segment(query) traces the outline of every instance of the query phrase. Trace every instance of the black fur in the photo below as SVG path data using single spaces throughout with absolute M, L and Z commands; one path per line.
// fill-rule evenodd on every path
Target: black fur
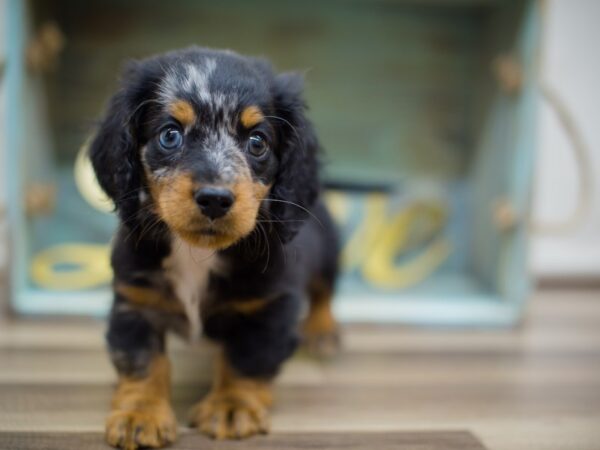
M 105 192 L 114 200 L 115 206 L 122 220 L 127 221 L 132 219 L 139 209 L 139 199 L 137 193 L 142 184 L 142 176 L 143 172 L 138 153 L 140 145 L 138 131 L 140 124 L 141 104 L 151 95 L 152 83 L 157 81 L 157 77 L 152 75 L 152 70 L 144 69 L 132 62 L 124 72 L 121 89 L 112 98 L 108 106 L 108 111 L 95 136 L 90 149 L 90 156 L 100 185 Z
M 110 349 L 111 359 L 119 373 L 130 376 L 139 376 L 144 375 L 152 356 L 160 352 L 164 352 L 164 332 L 156 328 L 140 311 L 119 311 L 119 305 L 126 301 L 117 295 L 114 306 L 111 313 L 107 335 L 107 342 Z
M 265 133 L 272 133 L 273 155 L 263 162 L 251 162 L 253 177 L 271 185 L 270 192 L 261 205 L 261 216 L 270 219 L 263 226 L 229 247 L 218 251 L 218 256 L 226 270 L 211 272 L 206 291 L 202 293 L 201 315 L 205 336 L 223 344 L 228 359 L 241 374 L 266 378 L 276 374 L 281 364 L 295 350 L 298 340 L 298 324 L 309 284 L 318 278 L 333 289 L 337 272 L 337 242 L 334 228 L 327 212 L 318 198 L 321 190 L 318 174 L 318 142 L 311 123 L 306 119 L 301 77 L 294 74 L 276 75 L 264 60 L 198 48 L 191 48 L 131 64 L 124 74 L 121 88 L 113 97 L 90 148 L 90 156 L 101 186 L 114 201 L 121 220 L 120 229 L 115 238 L 112 261 L 115 281 L 172 292 L 162 268 L 162 263 L 172 251 L 172 231 L 141 198 L 149 190 L 140 153 L 141 147 L 148 146 L 146 165 L 162 165 L 164 157 L 154 149 L 157 127 L 164 118 L 157 104 L 158 88 L 169 70 L 181 76 L 187 64 L 203 64 L 209 56 L 216 61 L 216 68 L 208 82 L 209 89 L 233 91 L 241 105 L 258 104 L 266 113 Z M 164 332 L 169 329 L 181 329 L 183 318 L 138 308 L 117 294 L 106 337 L 118 370 L 125 373 L 142 371 L 153 353 L 164 351 Z M 217 129 L 227 118 L 222 111 L 212 110 L 192 95 L 187 98 L 202 115 L 199 120 L 210 129 Z M 179 163 L 207 179 L 207 162 L 199 151 L 190 151 L 182 155 Z M 243 314 L 223 305 L 257 298 L 268 300 L 266 306 L 253 314 Z M 208 131 L 195 130 L 190 132 L 186 145 L 200 145 Z M 238 130 L 235 139 L 246 140 L 245 132 Z
M 318 166 L 316 157 L 318 146 L 317 138 L 312 126 L 305 116 L 305 105 L 302 99 L 302 80 L 297 74 L 282 74 L 276 78 L 274 86 L 274 97 L 276 114 L 284 120 L 280 127 L 282 147 L 280 169 L 277 174 L 275 183 L 271 192 L 271 198 L 281 201 L 270 205 L 273 216 L 282 222 L 276 222 L 277 232 L 285 243 L 294 236 L 308 214 L 305 209 L 313 205 L 320 189 L 318 182 Z M 294 206 L 287 202 L 291 202 L 302 207 Z

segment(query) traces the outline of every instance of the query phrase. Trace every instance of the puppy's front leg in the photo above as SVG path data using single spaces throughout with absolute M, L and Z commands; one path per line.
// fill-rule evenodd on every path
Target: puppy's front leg
M 214 384 L 207 397 L 193 408 L 191 414 L 191 423 L 204 433 L 216 439 L 237 439 L 269 432 L 269 408 L 272 404 L 271 381 L 278 371 L 281 363 L 292 354 L 298 343 L 297 324 L 300 300 L 293 296 L 284 296 L 268 301 L 257 299 L 229 302 L 219 305 L 219 312 L 204 318 L 205 331 L 208 337 L 221 343 L 221 349 L 216 359 Z
M 161 447 L 176 440 L 177 422 L 170 404 L 170 364 L 163 352 L 163 337 L 153 329 L 151 324 L 137 311 L 125 312 L 113 312 L 107 336 L 112 359 L 119 374 L 119 381 L 112 400 L 111 411 L 106 422 L 106 439 L 110 445 L 127 450 L 134 450 L 141 447 Z

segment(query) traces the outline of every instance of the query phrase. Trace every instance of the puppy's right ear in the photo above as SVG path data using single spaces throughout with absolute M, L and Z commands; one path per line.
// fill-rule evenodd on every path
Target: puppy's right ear
M 124 72 L 120 89 L 111 99 L 104 117 L 94 137 L 89 149 L 89 155 L 99 183 L 102 188 L 113 201 L 121 219 L 125 221 L 134 216 L 140 205 L 139 195 L 142 188 L 142 176 L 143 170 L 139 154 L 139 144 L 137 134 L 140 110 L 147 94 L 144 88 L 145 82 L 142 78 L 138 63 L 131 63 Z

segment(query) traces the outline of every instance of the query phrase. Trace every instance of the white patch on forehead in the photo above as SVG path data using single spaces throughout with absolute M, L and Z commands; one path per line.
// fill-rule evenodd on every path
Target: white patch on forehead
M 201 330 L 200 317 L 200 309 L 202 300 L 206 293 L 210 271 L 218 269 L 218 258 L 214 250 L 206 249 L 192 246 L 174 236 L 171 246 L 171 254 L 163 262 L 163 266 L 166 276 L 172 284 L 178 299 L 182 304 L 189 322 L 189 339 L 193 341 L 199 339 Z
M 212 107 L 214 111 L 221 110 L 227 115 L 236 108 L 237 97 L 234 93 L 211 91 L 209 84 L 210 79 L 217 68 L 217 63 L 215 58 L 208 58 L 199 64 L 186 64 L 183 69 L 175 70 L 169 70 L 161 84 L 159 91 L 163 102 L 167 105 L 184 94 L 193 96 L 202 102 Z
M 188 65 L 186 68 L 186 74 L 183 81 L 183 87 L 186 92 L 195 95 L 203 101 L 208 103 L 211 99 L 208 83 L 210 77 L 216 69 L 216 61 L 213 59 L 208 59 L 202 67 L 194 65 Z
M 216 93 L 212 96 L 212 105 L 213 103 L 215 109 L 222 109 L 225 111 L 232 108 L 233 99 L 232 98 L 228 98 L 224 93 L 220 92 Z
M 180 93 L 184 93 L 193 95 L 205 102 L 209 102 L 211 99 L 209 88 L 209 79 L 214 72 L 217 66 L 216 60 L 213 57 L 205 60 L 202 64 L 187 64 L 183 69 L 182 73 L 174 70 L 168 71 L 161 85 L 160 90 L 161 96 L 168 102 L 172 101 L 177 98 Z

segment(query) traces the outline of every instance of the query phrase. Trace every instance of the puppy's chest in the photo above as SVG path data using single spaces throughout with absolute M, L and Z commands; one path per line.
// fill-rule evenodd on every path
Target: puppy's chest
M 171 253 L 163 262 L 164 275 L 170 284 L 178 300 L 182 305 L 188 320 L 189 330 L 189 338 L 193 340 L 198 338 L 201 330 L 200 317 L 200 309 L 207 296 L 210 273 L 218 271 L 220 266 L 218 257 L 214 251 L 191 246 L 177 238 L 173 243 Z

